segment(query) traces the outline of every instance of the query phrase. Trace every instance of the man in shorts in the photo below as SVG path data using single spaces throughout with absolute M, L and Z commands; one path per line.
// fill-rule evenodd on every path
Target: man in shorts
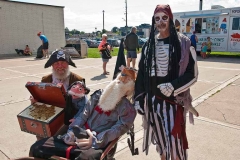
M 125 48 L 127 51 L 127 67 L 130 67 L 130 63 L 132 59 L 132 67 L 135 68 L 135 64 L 137 56 L 137 50 L 139 53 L 138 35 L 137 37 L 136 31 L 137 33 L 137 29 L 136 27 L 132 27 L 131 32 L 132 33 L 129 33 L 126 37 L 125 42 L 124 40 Z
M 48 41 L 47 37 L 40 32 L 36 35 L 38 35 L 42 42 L 42 46 L 43 56 L 42 58 L 49 58 L 48 49 L 49 44 Z

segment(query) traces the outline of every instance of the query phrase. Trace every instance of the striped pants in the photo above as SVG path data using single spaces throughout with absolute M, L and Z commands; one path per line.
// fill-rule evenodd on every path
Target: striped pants
M 170 160 L 171 154 L 173 155 L 172 159 L 176 159 L 177 156 L 180 160 L 187 160 L 187 153 L 186 149 L 183 149 L 183 142 L 181 138 L 179 139 L 179 135 L 178 134 L 176 139 L 171 133 L 174 126 L 174 124 L 178 107 L 183 107 L 181 106 L 177 106 L 176 104 L 157 98 L 154 96 L 152 99 L 152 106 L 153 111 L 152 113 L 148 113 L 148 108 L 145 104 L 145 114 L 143 118 L 144 122 L 145 120 L 144 127 L 146 129 L 148 125 L 149 127 L 149 131 L 145 130 L 144 137 L 143 150 L 148 150 L 150 143 L 152 143 L 156 145 L 156 149 L 159 154 L 165 156 L 166 160 Z M 146 120 L 150 122 L 152 124 L 147 124 Z M 185 114 L 182 116 L 186 117 L 186 113 L 182 113 Z M 148 146 L 146 147 L 144 149 L 144 146 Z

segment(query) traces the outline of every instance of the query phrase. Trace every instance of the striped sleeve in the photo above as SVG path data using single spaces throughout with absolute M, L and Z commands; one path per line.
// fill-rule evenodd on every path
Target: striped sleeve
M 171 84 L 172 84 L 174 88 L 174 92 L 173 95 L 175 96 L 185 91 L 191 87 L 196 81 L 197 83 L 198 73 L 197 62 L 196 57 L 196 53 L 194 48 L 192 47 L 190 47 L 190 53 L 192 54 L 189 54 L 189 61 L 188 65 L 184 74 L 178 78 L 172 81 Z

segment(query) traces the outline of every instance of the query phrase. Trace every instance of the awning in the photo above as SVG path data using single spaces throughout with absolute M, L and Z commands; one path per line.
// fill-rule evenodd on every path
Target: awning
M 199 17 L 203 17 L 216 16 L 227 15 L 230 13 L 209 13 L 207 14 L 199 14 L 185 15 L 180 16 L 180 18 L 186 18 Z

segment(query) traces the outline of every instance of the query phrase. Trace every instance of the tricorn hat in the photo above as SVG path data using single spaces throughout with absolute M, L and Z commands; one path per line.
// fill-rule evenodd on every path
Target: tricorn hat
M 71 58 L 69 53 L 67 53 L 67 51 L 62 49 L 61 50 L 57 50 L 52 53 L 50 57 L 46 63 L 44 67 L 46 68 L 50 67 L 53 63 L 60 61 L 65 61 L 70 65 L 74 67 L 76 67 L 75 63 L 73 62 Z
M 84 82 L 80 81 L 77 81 L 73 83 L 68 87 L 68 92 L 72 87 L 73 85 L 80 84 L 85 90 L 85 94 L 88 94 L 90 91 L 91 90 L 87 87 L 86 86 Z

